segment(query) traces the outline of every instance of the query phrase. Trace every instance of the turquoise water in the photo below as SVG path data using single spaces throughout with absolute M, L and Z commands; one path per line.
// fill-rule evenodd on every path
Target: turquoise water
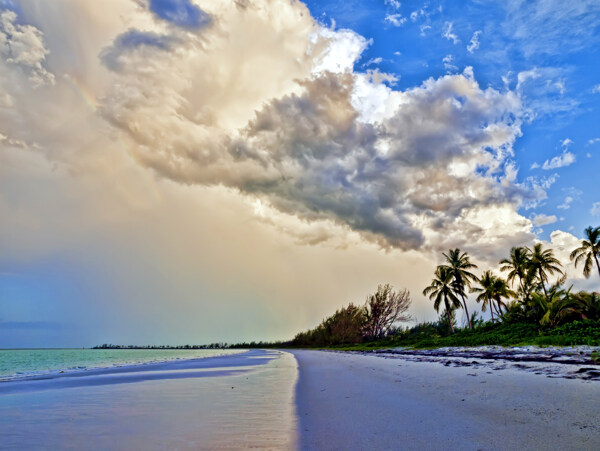
M 82 371 L 93 368 L 103 368 L 128 365 L 135 365 L 170 361 L 174 360 L 203 358 L 240 353 L 242 350 L 208 350 L 204 349 L 192 350 L 150 350 L 142 349 L 124 350 L 116 349 L 112 350 L 78 349 L 22 349 L 18 350 L 0 350 L 0 380 L 11 379 L 56 372 Z

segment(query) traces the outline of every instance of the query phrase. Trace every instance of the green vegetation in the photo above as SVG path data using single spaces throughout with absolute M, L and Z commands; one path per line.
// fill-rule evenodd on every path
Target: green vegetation
M 410 304 L 410 296 L 407 290 L 396 293 L 387 285 L 369 298 L 362 308 L 351 303 L 323 321 L 317 328 L 298 334 L 288 345 L 302 347 L 331 347 L 339 349 L 372 349 L 390 347 L 407 347 L 426 348 L 456 346 L 502 345 L 506 346 L 525 345 L 549 346 L 586 345 L 600 346 L 600 294 L 596 292 L 572 292 L 572 287 L 564 287 L 566 276 L 559 261 L 551 249 L 544 249 L 540 242 L 531 247 L 512 247 L 508 258 L 499 261 L 501 273 L 507 273 L 506 279 L 486 269 L 479 278 L 471 271 L 477 267 L 470 259 L 467 253 L 454 248 L 443 254 L 445 263 L 437 267 L 430 285 L 422 293 L 431 300 L 436 311 L 444 307 L 437 322 L 422 323 L 409 328 L 394 328 L 393 323 L 407 319 L 405 314 Z M 600 276 L 600 227 L 585 229 L 586 239 L 569 255 L 576 265 L 583 262 L 583 273 L 588 278 L 595 262 Z M 404 298 L 402 314 L 388 316 L 384 326 L 373 330 L 373 304 L 370 299 L 380 298 L 381 306 L 395 296 Z M 476 295 L 475 301 L 482 304 L 482 311 L 490 310 L 492 320 L 487 322 L 474 315 L 468 315 L 467 290 Z M 467 316 L 468 328 L 457 328 L 454 312 L 463 307 Z
M 358 343 L 383 339 L 394 334 L 393 324 L 400 321 L 406 321 L 410 318 L 406 313 L 411 304 L 410 295 L 407 290 L 394 291 L 390 285 L 379 285 L 377 292 L 369 296 L 363 306 L 356 306 L 352 303 L 336 312 L 331 316 L 327 318 L 315 329 L 297 334 L 290 344 L 294 346 L 301 346 L 324 347 L 347 343 Z

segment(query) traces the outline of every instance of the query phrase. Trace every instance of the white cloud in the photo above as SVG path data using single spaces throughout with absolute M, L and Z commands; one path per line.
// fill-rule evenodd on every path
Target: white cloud
M 592 207 L 590 210 L 591 215 L 596 216 L 600 216 L 600 202 L 597 202 L 593 203 Z
M 453 30 L 453 22 L 445 22 L 444 27 L 442 34 L 443 37 L 447 39 L 452 41 L 455 45 L 461 42 L 460 41 L 460 40 Z
M 567 148 L 572 144 L 573 144 L 573 142 L 570 138 L 566 138 L 561 142 L 561 146 Z
M 54 75 L 46 70 L 44 66 L 46 56 L 49 52 L 44 43 L 43 37 L 43 33 L 32 25 L 22 25 L 17 22 L 17 17 L 16 13 L 10 10 L 5 10 L 0 12 L 0 60 L 9 65 L 17 66 L 27 73 L 29 80 L 34 87 L 54 83 Z
M 385 4 L 397 10 L 401 8 L 401 2 L 397 0 L 385 0 Z
M 548 177 L 529 176 L 522 184 L 518 185 L 524 190 L 523 194 L 523 205 L 526 210 L 529 210 L 538 206 L 543 201 L 548 198 L 546 191 L 556 182 L 559 177 L 558 174 L 553 174 Z
M 519 72 L 517 75 L 517 85 L 516 89 L 519 90 L 521 89 L 522 85 L 526 83 L 527 81 L 532 80 L 538 79 L 541 75 L 540 71 L 536 68 L 533 69 Z
M 572 203 L 574 199 L 570 196 L 566 196 L 562 204 L 558 205 L 557 208 L 566 210 L 570 208 L 571 204 Z
M 403 91 L 391 89 L 395 79 L 378 71 L 356 72 L 353 65 L 371 42 L 351 31 L 325 28 L 313 21 L 303 4 L 293 2 L 278 10 L 282 20 L 271 22 L 268 2 L 245 9 L 232 4 L 207 4 L 205 12 L 220 19 L 194 33 L 154 24 L 154 18 L 138 8 L 120 13 L 128 18 L 128 28 L 117 28 L 97 47 L 119 64 L 100 59 L 106 66 L 92 66 L 88 73 L 106 78 L 106 82 L 78 81 L 95 89 L 91 96 L 97 104 L 86 115 L 72 109 L 88 129 L 80 132 L 103 143 L 110 136 L 140 166 L 160 176 L 185 185 L 223 186 L 259 200 L 280 213 L 305 221 L 342 227 L 386 248 L 427 248 L 437 245 L 433 237 L 446 227 L 458 227 L 451 240 L 468 244 L 472 236 L 481 234 L 481 246 L 496 233 L 475 220 L 490 211 L 518 206 L 526 190 L 502 175 L 502 169 L 520 132 L 521 102 L 513 91 L 479 87 L 470 67 L 464 73 L 427 80 L 420 86 Z M 74 152 L 80 137 L 65 130 L 47 132 L 36 123 L 29 131 L 46 143 L 48 135 L 62 142 L 48 158 L 91 169 L 106 160 L 93 152 Z M 61 78 L 54 95 L 74 101 L 84 108 L 68 80 Z M 507 216 L 527 229 L 529 221 L 517 215 Z M 255 30 L 251 39 L 236 39 L 246 28 Z M 31 107 L 18 111 L 30 119 Z M 58 109 L 65 101 L 50 104 Z M 6 134 L 19 129 L 16 123 Z M 97 8 L 87 3 L 80 8 Z M 460 233 L 461 224 L 469 235 Z
M 366 67 L 371 65 L 375 65 L 379 64 L 384 60 L 380 57 L 376 57 L 378 58 L 373 58 L 368 61 L 363 65 Z
M 517 82 L 516 89 L 521 95 L 524 102 L 535 116 L 545 115 L 549 115 L 562 112 L 571 112 L 579 106 L 579 100 L 573 97 L 563 95 L 566 91 L 565 78 L 570 69 L 563 67 L 535 67 L 528 70 L 522 71 L 517 74 Z
M 410 18 L 412 22 L 416 22 L 419 18 L 420 17 L 426 16 L 426 13 L 424 9 L 420 9 L 412 12 L 411 11 Z
M 408 19 L 404 17 L 400 14 L 398 13 L 396 14 L 387 14 L 384 20 L 388 23 L 396 27 L 399 27 L 405 24 L 407 20 Z
M 547 160 L 542 164 L 542 169 L 546 170 L 550 170 L 568 166 L 572 164 L 576 161 L 576 155 L 568 151 L 564 151 L 561 155 L 553 157 L 551 160 Z
M 592 92 L 595 93 L 600 93 L 600 84 L 597 84 L 599 85 L 595 85 L 592 89 Z
M 530 168 L 531 170 L 535 169 L 540 168 L 540 167 L 539 163 L 535 162 L 531 164 Z
M 444 57 L 442 61 L 445 69 L 449 72 L 453 72 L 458 70 L 458 68 L 454 63 L 454 56 L 450 54 Z
M 544 54 L 548 55 L 563 54 L 567 52 L 576 52 L 592 43 L 598 43 L 596 27 L 600 13 L 600 6 L 596 0 L 582 0 L 574 2 L 567 2 L 560 0 L 549 0 L 541 2 L 528 2 L 520 0 L 509 0 L 502 3 L 506 11 L 506 19 L 502 25 L 504 31 L 511 39 L 519 41 L 519 50 L 527 59 L 534 55 Z
M 336 31 L 324 28 L 320 28 L 315 34 L 311 35 L 311 39 L 315 45 L 316 52 L 313 73 L 332 72 L 336 73 L 343 72 L 351 72 L 356 61 L 363 52 L 372 42 L 352 31 L 344 29 Z
M 539 227 L 550 224 L 554 223 L 557 221 L 557 217 L 555 215 L 551 215 L 539 214 L 533 217 L 532 222 L 533 222 L 535 226 Z
M 420 34 L 421 36 L 425 36 L 428 30 L 430 30 L 432 27 L 428 25 L 421 25 L 420 28 Z
M 600 142 L 600 137 L 595 138 L 589 139 L 587 144 L 590 145 Z
M 478 30 L 474 32 L 474 33 L 467 48 L 468 52 L 473 54 L 475 50 L 479 49 L 480 44 L 479 40 L 479 36 L 480 36 L 482 32 L 481 30 Z

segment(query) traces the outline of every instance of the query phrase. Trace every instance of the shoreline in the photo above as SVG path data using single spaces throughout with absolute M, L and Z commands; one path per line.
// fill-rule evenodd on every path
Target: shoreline
M 114 363 L 97 366 L 89 366 L 85 365 L 60 367 L 49 369 L 44 369 L 20 372 L 8 375 L 4 375 L 0 376 L 0 385 L 7 382 L 33 380 L 46 379 L 69 376 L 86 375 L 93 375 L 120 369 L 127 372 L 129 368 L 134 368 L 139 367 L 146 368 L 153 365 L 161 365 L 180 362 L 187 362 L 241 354 L 249 350 L 240 349 L 238 350 L 226 350 L 223 354 L 206 355 L 206 356 L 161 358 L 134 362 L 124 362 Z M 22 349 L 9 349 L 0 351 L 57 351 L 68 350 L 79 351 L 81 348 L 24 348 Z M 190 350 L 194 352 L 199 350 Z

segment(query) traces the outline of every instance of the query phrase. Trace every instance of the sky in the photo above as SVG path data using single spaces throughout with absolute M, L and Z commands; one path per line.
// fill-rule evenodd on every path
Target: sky
M 435 1 L 145 0 L 86 2 L 71 0 L 0 0 L 0 347 L 76 347 L 107 343 L 134 344 L 174 344 L 286 339 L 317 324 L 347 302 L 361 303 L 383 282 L 411 290 L 414 321 L 435 320 L 438 316 L 422 292 L 447 249 L 459 247 L 483 270 L 497 268 L 512 246 L 544 243 L 563 261 L 573 289 L 599 289 L 598 278 L 587 279 L 567 259 L 588 226 L 600 226 L 600 4 L 596 1 Z

